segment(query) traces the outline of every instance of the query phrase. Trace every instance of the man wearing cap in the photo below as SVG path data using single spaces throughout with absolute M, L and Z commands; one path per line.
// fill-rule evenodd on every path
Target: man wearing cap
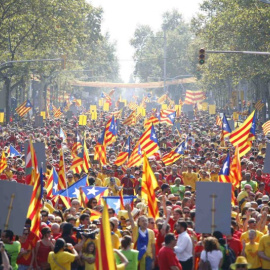
M 258 254 L 261 259 L 262 265 L 262 269 L 270 269 L 270 222 L 268 225 L 268 234 L 263 236 L 259 241 Z

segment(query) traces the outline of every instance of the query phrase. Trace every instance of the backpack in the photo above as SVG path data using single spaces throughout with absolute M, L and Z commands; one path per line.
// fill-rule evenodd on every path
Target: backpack
M 206 253 L 206 261 L 200 260 L 199 266 L 199 270 L 212 270 L 211 264 L 210 263 L 208 259 L 207 252 Z
M 223 244 L 224 250 L 225 248 L 225 253 L 223 259 L 222 270 L 228 270 L 230 269 L 230 265 L 234 263 L 235 263 L 236 259 L 236 257 L 235 253 L 229 246 L 225 244 L 224 246 Z

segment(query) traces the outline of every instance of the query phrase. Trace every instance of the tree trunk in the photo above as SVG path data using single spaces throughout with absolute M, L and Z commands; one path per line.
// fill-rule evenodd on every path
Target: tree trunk
M 6 123 L 7 125 L 10 121 L 10 89 L 11 79 L 6 77 L 5 76 L 4 81 L 6 96 Z

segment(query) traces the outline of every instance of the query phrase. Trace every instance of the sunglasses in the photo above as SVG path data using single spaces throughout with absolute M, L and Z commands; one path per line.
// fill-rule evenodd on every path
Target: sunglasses
M 182 212 L 185 214 L 189 214 L 191 212 L 187 211 Z
M 236 268 L 246 268 L 247 265 L 245 264 L 238 264 L 237 263 Z
M 94 201 L 91 203 L 96 204 L 97 204 L 97 201 Z

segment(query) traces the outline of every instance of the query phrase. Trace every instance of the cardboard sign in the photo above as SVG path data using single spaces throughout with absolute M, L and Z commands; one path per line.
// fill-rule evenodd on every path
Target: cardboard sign
M 109 109 L 109 103 L 105 102 L 107 103 L 104 103 L 103 107 L 103 111 L 107 111 L 108 113 Z
M 0 114 L 0 123 L 4 123 L 4 113 L 2 111 Z
M 270 173 L 270 165 L 269 167 L 270 161 L 270 143 L 267 143 L 266 153 L 264 163 L 263 173 Z
M 87 122 L 87 116 L 85 115 L 80 115 L 79 118 L 79 125 L 81 126 L 85 126 Z
M 44 125 L 43 121 L 43 117 L 41 116 L 35 116 L 34 126 L 35 128 L 39 127 L 43 127 Z
M 195 231 L 201 233 L 212 233 L 212 231 L 219 231 L 226 235 L 230 235 L 231 231 L 231 187 L 232 187 L 231 183 L 225 183 L 203 182 L 196 182 L 196 218 Z
M 42 142 L 35 142 L 37 143 L 33 143 L 33 146 L 36 154 L 38 165 L 39 169 L 40 168 L 42 163 L 43 163 L 43 167 L 42 167 L 44 172 L 46 172 L 46 159 L 45 148 L 45 144 Z M 25 163 L 26 165 L 26 161 L 28 146 L 29 142 L 25 142 L 24 145 Z
M 194 109 L 193 110 L 193 105 L 191 104 L 185 104 L 182 106 L 182 110 L 185 114 L 186 113 L 190 111 L 193 111 Z
M 166 105 L 168 104 L 162 104 L 161 107 L 164 111 L 165 108 L 166 110 L 168 106 Z
M 216 105 L 209 105 L 209 114 L 211 115 L 215 115 L 216 113 Z
M 45 111 L 41 111 L 40 114 L 40 115 L 43 119 L 44 121 L 46 118 L 46 112 Z
M 90 105 L 90 112 L 96 111 L 95 112 L 97 111 L 97 106 L 95 105 Z
M 25 223 L 29 205 L 31 197 L 33 190 L 33 186 L 26 185 L 15 182 L 4 181 L 0 181 L 0 213 L 1 211 L 0 219 L 0 230 L 8 229 L 12 231 L 16 235 L 22 235 Z M 8 219 L 8 224 L 7 229 L 5 226 L 7 221 L 7 217 Z M 8 216 L 10 210 L 9 219 Z M 12 199 L 13 196 L 13 201 Z

